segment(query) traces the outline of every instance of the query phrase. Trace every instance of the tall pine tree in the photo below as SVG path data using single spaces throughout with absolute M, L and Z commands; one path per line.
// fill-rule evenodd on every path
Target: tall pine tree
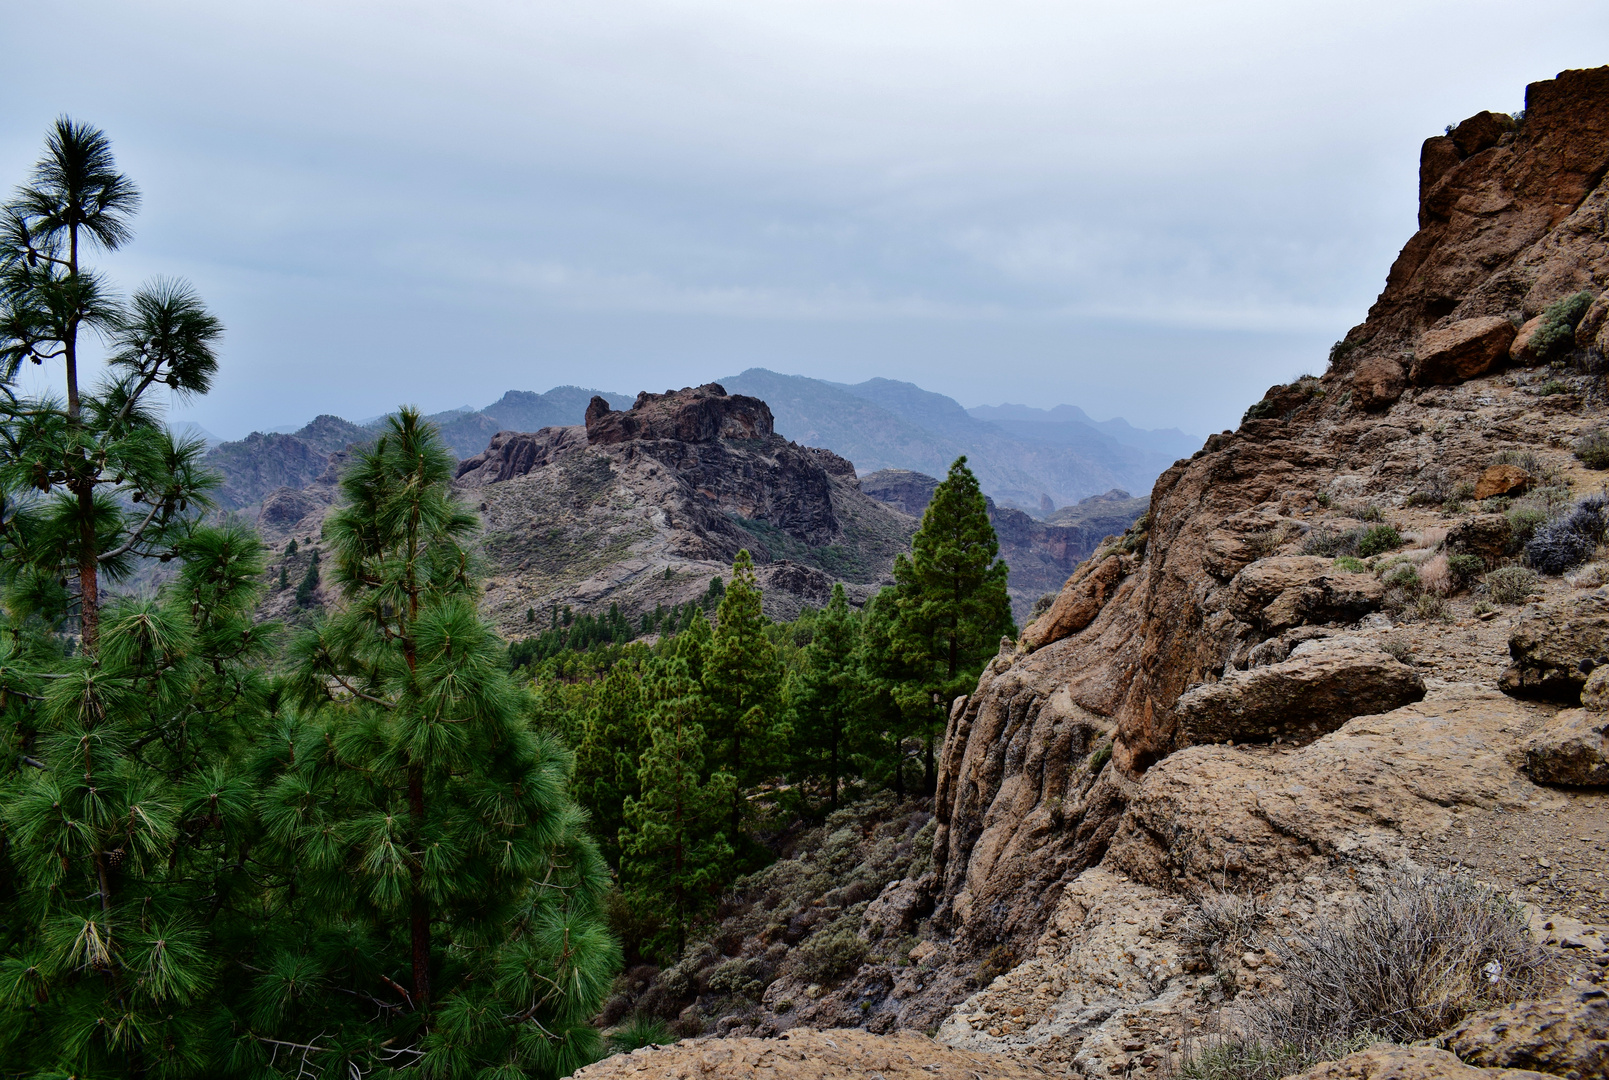
M 840 781 L 847 763 L 851 730 L 863 696 L 858 665 L 859 624 L 850 611 L 842 584 L 835 584 L 827 607 L 815 618 L 812 639 L 804 651 L 803 668 L 797 679 L 795 744 L 808 772 L 824 779 L 830 808 L 838 808 Z
M 899 613 L 895 646 L 920 674 L 898 692 L 903 711 L 916 722 L 924 745 L 924 783 L 930 792 L 935 784 L 933 742 L 943 731 L 946 707 L 955 697 L 972 691 L 984 664 L 997 652 L 1000 638 L 1016 634 L 1006 587 L 1009 567 L 997 558 L 999 547 L 979 485 L 962 456 L 953 463 L 945 480 L 937 486 L 912 543 L 911 555 L 897 558 L 894 569 Z
M 781 715 L 780 688 L 783 674 L 774 643 L 766 633 L 761 596 L 749 551 L 741 550 L 734 561 L 731 582 L 720 603 L 713 638 L 709 644 L 702 677 L 709 729 L 721 767 L 735 779 L 728 825 L 734 842 L 741 835 L 746 795 L 758 784 L 774 775 L 787 730 Z
M 262 1061 L 279 1045 L 294 1045 L 341 1075 L 418 1064 L 426 1076 L 562 1075 L 601 1052 L 589 1022 L 619 965 L 619 947 L 604 930 L 599 904 L 607 883 L 607 871 L 566 788 L 571 758 L 557 741 L 532 731 L 530 695 L 510 682 L 499 640 L 474 611 L 472 566 L 464 543 L 477 525 L 451 492 L 452 460 L 435 429 L 404 408 L 341 480 L 345 504 L 329 520 L 327 536 L 344 607 L 293 644 L 303 719 L 291 732 L 263 810 L 269 843 L 287 866 L 290 909 L 266 947 L 252 1015 Z

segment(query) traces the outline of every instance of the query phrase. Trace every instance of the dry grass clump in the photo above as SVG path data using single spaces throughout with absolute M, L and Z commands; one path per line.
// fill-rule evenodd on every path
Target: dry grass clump
M 1537 589 L 1539 580 L 1536 572 L 1530 568 L 1515 565 L 1497 568 L 1484 575 L 1482 584 L 1488 597 L 1495 603 L 1512 605 L 1524 603 Z
M 1276 1080 L 1381 1041 L 1407 1043 L 1437 1035 L 1475 1011 L 1547 992 L 1558 976 L 1549 953 L 1531 938 L 1523 910 L 1500 895 L 1467 879 L 1444 874 L 1398 873 L 1360 901 L 1345 919 L 1322 921 L 1268 948 L 1278 966 L 1281 988 L 1245 998 L 1244 1025 L 1193 1054 L 1179 1072 L 1191 1080 Z
M 1398 874 L 1363 899 L 1345 920 L 1321 923 L 1275 945 L 1285 989 L 1255 1002 L 1254 1020 L 1273 1042 L 1309 1046 L 1366 1032 L 1391 1041 L 1405 1042 L 1431 1037 L 1476 1011 L 1545 992 L 1556 977 L 1550 954 L 1532 939 L 1523 910 L 1494 891 L 1461 877 L 1442 874 Z
M 1593 589 L 1609 583 L 1609 564 L 1601 562 L 1594 562 L 1584 567 L 1575 574 L 1566 579 L 1574 589 Z

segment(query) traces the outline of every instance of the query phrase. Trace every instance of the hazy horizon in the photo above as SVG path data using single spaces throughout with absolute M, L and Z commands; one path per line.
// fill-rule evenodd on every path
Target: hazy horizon
M 1480 109 L 1518 110 L 1527 83 L 1609 60 L 1609 6 L 1587 3 L 1174 3 L 1125 8 L 1018 1 L 803 0 L 783 5 L 630 0 L 605 8 L 548 3 L 216 5 L 102 1 L 7 6 L 14 41 L 66 43 L 17 51 L 0 126 L 0 185 L 23 181 L 53 117 L 65 113 L 103 128 L 145 199 L 131 247 L 97 263 L 125 290 L 157 273 L 190 278 L 228 328 L 216 390 L 173 414 L 225 436 L 301 423 L 316 411 L 370 417 L 408 401 L 447 409 L 516 387 L 591 384 L 626 393 L 699 383 L 753 366 L 845 383 L 877 376 L 911 382 L 964 403 L 1075 404 L 1095 416 L 1201 433 L 1231 426 L 1268 385 L 1323 368 L 1328 346 L 1363 318 L 1415 223 L 1419 143 Z

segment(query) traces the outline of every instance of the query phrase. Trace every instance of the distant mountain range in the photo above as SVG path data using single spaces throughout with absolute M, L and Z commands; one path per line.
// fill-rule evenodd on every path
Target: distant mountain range
M 966 409 L 953 399 L 904 382 L 876 378 L 850 386 L 756 368 L 719 380 L 729 392 L 759 397 L 770 405 L 778 433 L 802 445 L 829 449 L 853 462 L 859 475 L 893 467 L 942 477 L 956 457 L 965 454 L 984 491 L 1000 503 L 1044 519 L 1056 509 L 1117 488 L 1144 498 L 1156 476 L 1176 459 L 1199 449 L 1201 440 L 1177 430 L 1151 431 L 1136 428 L 1121 420 L 1095 421 L 1074 405 L 1043 409 L 1011 404 Z M 384 416 L 357 423 L 327 414 L 294 431 L 255 432 L 241 440 L 215 444 L 208 460 L 225 478 L 218 500 L 226 510 L 254 506 L 277 487 L 302 488 L 323 474 L 330 454 L 370 438 Z M 631 407 L 633 396 L 563 385 L 543 393 L 513 390 L 482 409 L 458 408 L 430 416 L 460 460 L 479 454 L 499 430 L 533 432 L 546 427 L 581 424 L 590 398 L 599 394 L 618 410 Z

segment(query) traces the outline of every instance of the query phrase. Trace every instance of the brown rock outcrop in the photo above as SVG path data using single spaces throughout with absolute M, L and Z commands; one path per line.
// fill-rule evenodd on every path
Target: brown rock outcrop
M 1537 363 L 1542 359 L 1537 353 L 1534 347 L 1534 337 L 1543 324 L 1543 317 L 1539 315 L 1528 320 L 1521 325 L 1509 347 L 1509 357 L 1512 362 L 1519 365 L 1531 365 Z
M 1534 1069 L 1557 1076 L 1598 1077 L 1609 1075 L 1609 993 L 1597 988 L 1570 992 L 1540 1001 L 1523 1001 L 1468 1017 L 1439 1041 L 1468 1065 L 1493 1069 Z
M 590 445 L 611 445 L 637 440 L 671 440 L 684 443 L 706 443 L 721 439 L 766 439 L 774 433 L 773 417 L 765 401 L 742 395 L 728 395 L 721 385 L 712 383 L 698 387 L 656 394 L 641 392 L 630 410 L 614 411 L 604 398 L 594 396 L 585 414 L 586 435 Z
M 1431 1047 L 1387 1045 L 1383 1044 L 1348 1056 L 1338 1061 L 1324 1063 L 1285 1080 L 1549 1080 L 1541 1074 L 1530 1070 L 1485 1068 L 1470 1066 L 1448 1051 Z
M 1475 500 L 1483 500 L 1497 496 L 1518 495 L 1527 490 L 1533 480 L 1531 474 L 1518 466 L 1507 464 L 1492 465 L 1482 472 L 1475 485 L 1474 496 Z
M 713 1080 L 753 1080 L 758 1075 L 780 1080 L 856 1080 L 881 1076 L 885 1080 L 1042 1080 L 1049 1074 L 1033 1066 L 1002 1055 L 953 1048 L 939 1044 L 919 1033 L 903 1031 L 882 1036 L 851 1029 L 813 1030 L 799 1027 L 774 1038 L 728 1038 L 681 1042 L 668 1046 L 657 1046 L 609 1057 L 572 1073 L 574 1080 L 685 1080 L 693 1075 Z
M 1386 712 L 1424 698 L 1425 684 L 1418 672 L 1375 647 L 1348 638 L 1310 640 L 1297 646 L 1285 661 L 1244 671 L 1227 671 L 1221 681 L 1194 688 L 1180 697 L 1176 705 L 1187 739 L 1192 743 L 1237 742 L 1311 742 L 1357 716 Z
M 1030 649 L 1063 638 L 1088 626 L 1112 595 L 1124 575 L 1124 565 L 1121 556 L 1110 555 L 1097 563 L 1092 561 L 1084 566 L 1058 595 L 1049 611 L 1029 625 L 1022 634 L 1023 643 Z
M 1538 783 L 1588 787 L 1609 787 L 1609 717 L 1602 712 L 1583 709 L 1561 711 L 1531 734 L 1525 745 L 1527 772 Z
M 1578 349 L 1603 348 L 1603 330 L 1609 322 L 1609 290 L 1597 297 L 1577 324 L 1575 331 L 1575 343 Z
M 1511 322 L 1502 316 L 1489 316 L 1457 321 L 1445 327 L 1427 332 L 1420 340 L 1409 374 L 1410 382 L 1420 386 L 1457 383 L 1484 374 L 1507 355 L 1517 332 Z
M 1526 608 L 1512 630 L 1509 644 L 1511 664 L 1501 679 L 1500 688 L 1511 695 L 1579 704 L 1581 691 L 1592 671 L 1609 653 L 1609 585 L 1584 594 Z
M 1278 556 L 1259 560 L 1244 567 L 1232 580 L 1227 599 L 1228 609 L 1239 619 L 1273 633 L 1306 623 L 1351 622 L 1378 608 L 1385 595 L 1385 587 L 1370 574 L 1336 570 L 1331 559 L 1311 556 Z
M 1362 408 L 1369 411 L 1383 411 L 1400 399 L 1407 385 L 1407 370 L 1397 358 L 1386 356 L 1369 357 L 1355 369 L 1352 385 L 1352 390 L 1356 403 Z
M 1513 528 L 1507 517 L 1501 514 L 1474 514 L 1461 519 L 1448 533 L 1445 542 L 1447 549 L 1451 552 L 1480 555 L 1490 567 L 1507 555 L 1514 541 Z

